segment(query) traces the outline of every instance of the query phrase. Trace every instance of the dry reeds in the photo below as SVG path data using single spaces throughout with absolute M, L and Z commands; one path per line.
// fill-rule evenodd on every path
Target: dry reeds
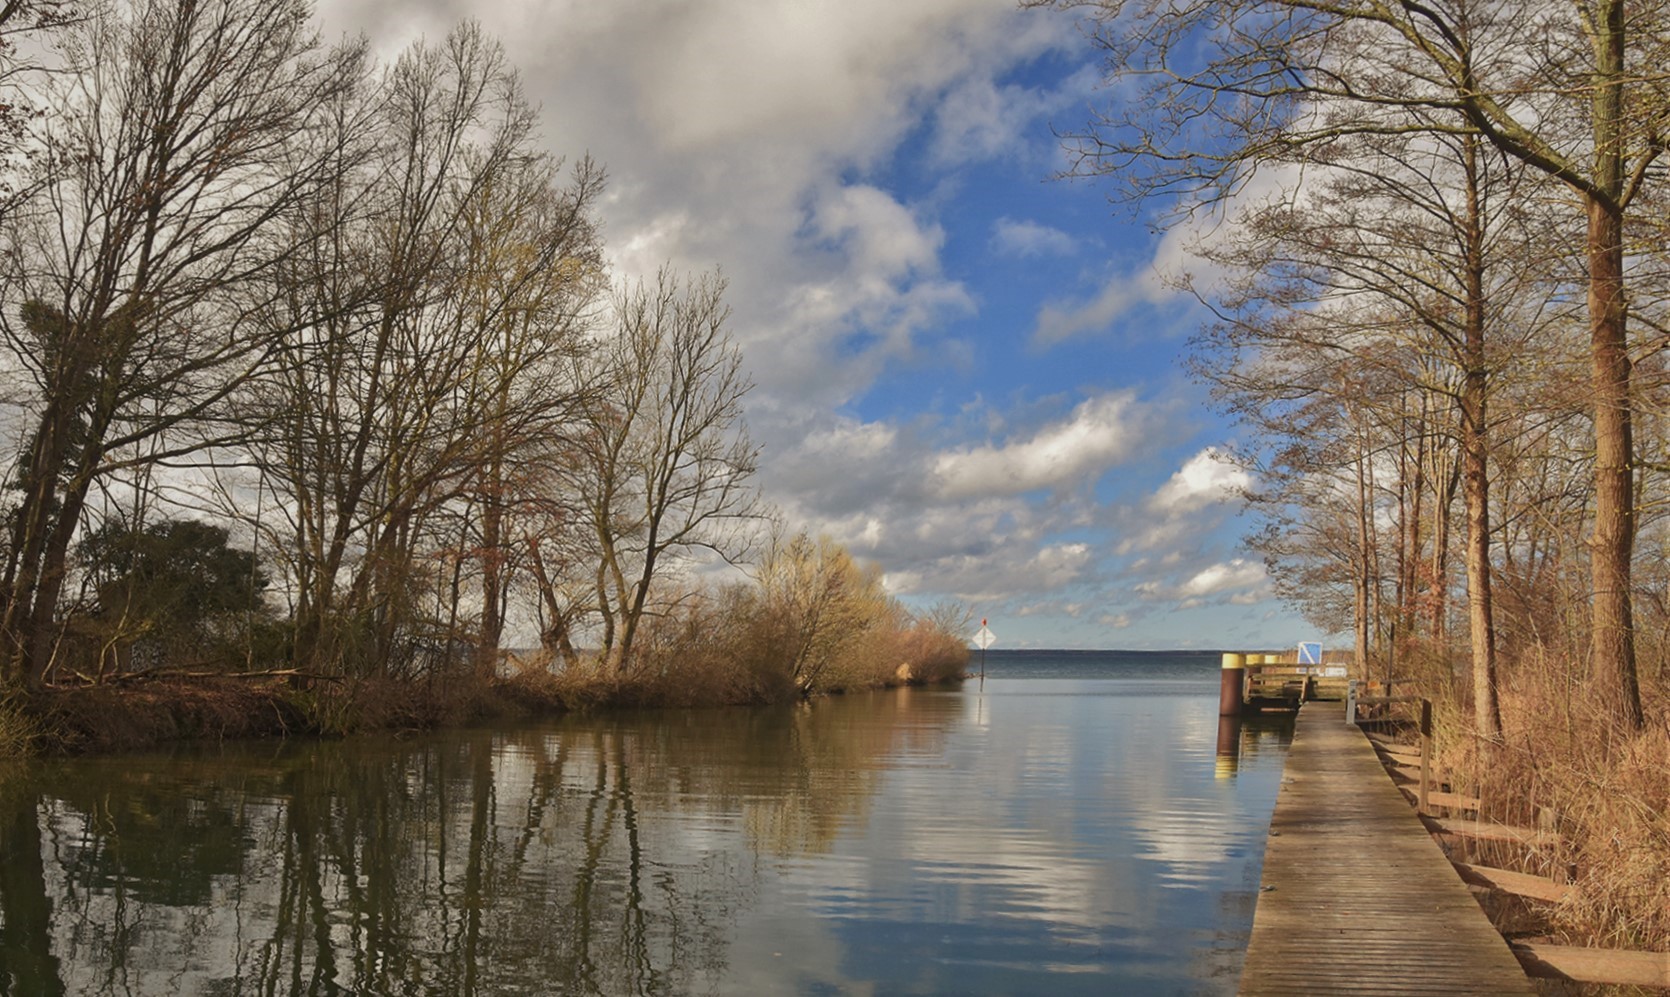
M 0 697 L 0 758 L 17 758 L 32 754 L 41 731 L 40 719 L 11 697 Z
M 1624 729 L 1598 703 L 1581 667 L 1556 658 L 1515 661 L 1501 695 L 1504 733 L 1500 744 L 1474 738 L 1463 702 L 1453 696 L 1438 704 L 1438 735 L 1443 765 L 1463 791 L 1480 796 L 1487 819 L 1557 831 L 1562 841 L 1557 851 L 1502 857 L 1504 864 L 1517 862 L 1525 871 L 1569 881 L 1574 888 L 1567 900 L 1547 910 L 1547 930 L 1567 944 L 1659 951 L 1670 949 L 1670 688 L 1651 676 L 1641 686 L 1650 723 L 1640 732 Z
M 586 659 L 559 669 L 548 657 L 526 662 L 511 682 L 525 696 L 575 709 L 609 706 L 693 706 L 758 704 L 856 690 L 951 681 L 965 674 L 969 653 L 961 633 L 967 622 L 960 610 L 942 607 L 923 615 L 914 614 L 886 593 L 876 569 L 860 566 L 836 543 L 799 536 L 773 547 L 757 583 L 686 595 L 648 620 L 626 668 L 613 661 Z

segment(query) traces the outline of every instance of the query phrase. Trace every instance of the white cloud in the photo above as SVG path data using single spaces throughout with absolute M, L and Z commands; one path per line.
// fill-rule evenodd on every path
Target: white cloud
M 1197 573 L 1182 585 L 1180 591 L 1184 596 L 1203 597 L 1224 593 L 1256 589 L 1267 584 L 1267 575 L 1262 564 L 1241 559 L 1235 559 L 1225 563 L 1215 564 Z
M 879 377 L 919 368 L 955 369 L 973 354 L 954 321 L 976 312 L 976 294 L 942 263 L 951 223 L 942 191 L 902 194 L 883 179 L 906 139 L 924 141 L 927 160 L 952 191 L 960 168 L 985 160 L 1018 160 L 1031 179 L 1049 174 L 1057 144 L 1021 141 L 1030 127 L 1056 114 L 1075 116 L 1100 73 L 1093 64 L 1046 91 L 1014 85 L 1015 71 L 1053 50 L 1083 54 L 1071 17 L 1044 16 L 990 0 L 856 0 L 821 5 L 793 0 L 504 0 L 489 5 L 458 0 L 323 0 L 327 34 L 370 32 L 377 51 L 390 54 L 421 32 L 436 41 L 453 22 L 472 16 L 503 42 L 542 111 L 543 143 L 558 154 L 595 156 L 610 173 L 600 213 L 611 263 L 622 277 L 650 276 L 664 264 L 687 271 L 722 268 L 729 281 L 732 328 L 757 387 L 747 399 L 750 431 L 766 449 L 760 483 L 791 524 L 829 533 L 887 567 L 895 591 L 1095 607 L 1066 614 L 1140 617 L 1143 607 L 1107 604 L 1107 518 L 1089 491 L 1111 469 L 1149 450 L 1162 433 L 1155 406 L 1128 393 L 1103 393 L 1077 404 L 1051 397 L 999 406 L 977 401 L 950 418 L 858 417 L 859 403 Z M 1080 300 L 1057 301 L 1039 317 L 1033 341 L 1042 346 L 1109 327 L 1127 309 L 1169 300 L 1157 273 L 1171 266 L 1179 243 L 1167 237 L 1149 262 Z M 989 233 L 993 252 L 1043 256 L 1083 250 L 1068 234 L 1020 216 Z M 1173 588 L 1201 556 L 1157 558 Z
M 995 222 L 992 239 L 992 248 L 1000 255 L 1019 257 L 1068 256 L 1076 252 L 1078 247 L 1077 240 L 1064 231 L 1029 220 L 1019 220 L 1003 217 Z
M 1106 282 L 1098 293 L 1088 300 L 1073 302 L 1053 302 L 1045 305 L 1039 310 L 1032 338 L 1033 344 L 1040 347 L 1049 347 L 1079 336 L 1105 332 L 1119 319 L 1139 306 L 1159 304 L 1171 298 L 1174 292 L 1167 288 L 1159 273 L 1149 267 L 1134 272 L 1118 274 Z
M 924 224 L 908 209 L 887 193 L 868 185 L 854 185 L 827 191 L 813 212 L 812 221 L 819 237 L 842 247 L 847 258 L 861 270 L 882 279 L 904 276 L 917 272 L 937 270 L 939 251 L 944 241 L 944 231 L 937 224 Z
M 1190 458 L 1156 493 L 1148 502 L 1150 510 L 1172 516 L 1187 515 L 1236 498 L 1253 483 L 1251 476 L 1215 447 L 1208 447 Z
M 1130 393 L 1115 393 L 1082 402 L 1065 422 L 1047 426 L 1027 439 L 1001 446 L 982 446 L 941 454 L 933 463 L 940 496 L 953 500 L 975 495 L 1015 495 L 1038 490 L 1059 488 L 1093 479 L 1129 455 L 1135 450 L 1148 412 Z
M 1241 490 L 1251 486 L 1252 478 L 1245 470 L 1235 466 L 1217 447 L 1207 447 L 1193 455 L 1139 507 L 1120 509 L 1120 536 L 1115 552 L 1126 555 L 1144 551 L 1170 550 L 1159 558 L 1158 567 L 1175 567 L 1183 558 L 1176 548 L 1207 533 L 1229 513 Z M 1144 566 L 1146 558 L 1130 566 L 1134 570 Z
M 1202 566 L 1180 583 L 1157 580 L 1149 580 L 1131 585 L 1129 590 L 1137 599 L 1150 604 L 1168 604 L 1179 610 L 1189 610 L 1212 606 L 1251 606 L 1266 602 L 1274 597 L 1270 581 L 1262 564 L 1240 558 Z
M 942 167 L 1005 157 L 1037 158 L 1027 155 L 1035 150 L 1019 140 L 1024 129 L 1033 121 L 1047 119 L 1083 106 L 1101 83 L 1101 73 L 1092 63 L 1060 82 L 1054 89 L 1045 90 L 1000 83 L 987 76 L 966 77 L 948 89 L 933 109 L 934 131 L 930 147 L 933 160 Z M 1053 37 L 1063 24 L 1034 19 L 1022 22 L 1021 27 L 1039 37 Z M 1041 160 L 1036 163 L 1042 174 L 1051 171 Z

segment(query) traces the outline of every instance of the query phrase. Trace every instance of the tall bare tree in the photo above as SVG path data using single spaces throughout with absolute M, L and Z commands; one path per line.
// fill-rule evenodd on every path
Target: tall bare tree
M 1631 363 L 1626 324 L 1624 225 L 1631 206 L 1656 176 L 1653 166 L 1665 149 L 1665 108 L 1670 105 L 1670 22 L 1659 3 L 1587 0 L 1555 7 L 1536 1 L 1409 3 L 1374 0 L 1349 5 L 1319 0 L 1031 0 L 1032 5 L 1085 9 L 1113 78 L 1136 81 L 1135 92 L 1091 123 L 1077 146 L 1082 169 L 1128 178 L 1135 192 L 1217 197 L 1240 188 L 1257 164 L 1290 160 L 1292 150 L 1354 134 L 1406 134 L 1428 130 L 1475 131 L 1497 150 L 1565 184 L 1583 206 L 1595 461 L 1595 502 L 1590 549 L 1592 581 L 1591 659 L 1601 694 L 1621 723 L 1636 729 L 1643 723 L 1636 672 L 1630 578 L 1635 529 Z
M 594 590 L 603 627 L 602 650 L 624 670 L 631 666 L 633 645 L 655 586 L 679 556 L 705 550 L 730 560 L 747 548 L 747 526 L 761 515 L 751 481 L 758 455 L 742 424 L 741 401 L 751 386 L 742 369 L 740 354 L 727 335 L 723 280 L 713 274 L 685 282 L 663 269 L 652 286 L 641 284 L 616 296 L 616 332 L 608 365 L 607 388 L 588 411 L 584 456 L 577 482 L 599 553 Z
M 362 59 L 358 46 L 325 51 L 308 25 L 309 8 L 299 0 L 203 0 L 195 3 L 137 0 L 101 8 L 85 22 L 61 33 L 64 71 L 53 76 L 39 128 L 40 190 L 5 219 L 5 300 L 0 312 L 0 337 L 39 395 L 14 482 L 22 497 L 10 523 L 11 543 L 0 584 L 0 629 L 8 678 L 38 683 L 52 661 L 68 551 L 94 480 L 124 462 L 123 448 L 148 440 L 144 461 L 178 458 L 206 446 L 223 401 L 279 348 L 258 321 L 272 306 L 268 276 L 298 248 L 277 220 L 328 179 L 333 161 L 316 125 L 336 95 L 358 84 Z
M 1430 489 L 1435 504 L 1449 504 L 1457 475 L 1427 475 L 1427 451 L 1441 440 L 1458 439 L 1466 521 L 1466 568 L 1476 729 L 1492 738 L 1499 733 L 1495 626 L 1491 600 L 1490 397 L 1494 375 L 1548 324 L 1543 246 L 1532 234 L 1540 218 L 1521 206 L 1533 200 L 1535 176 L 1480 154 L 1481 139 L 1475 133 L 1434 131 L 1413 142 L 1402 136 L 1363 136 L 1334 143 L 1300 191 L 1245 211 L 1236 236 L 1203 248 L 1206 256 L 1243 274 L 1216 303 L 1231 317 L 1205 334 L 1197 369 L 1232 394 L 1249 415 L 1306 385 L 1281 377 L 1293 350 L 1351 353 L 1403 386 L 1397 410 L 1385 414 L 1386 429 L 1397 441 L 1395 473 L 1399 528 L 1395 633 L 1406 641 L 1416 620 L 1415 579 L 1423 545 L 1421 508 Z M 1281 419 L 1260 421 L 1282 433 Z
M 500 480 L 518 451 L 550 433 L 567 399 L 581 315 L 600 271 L 597 234 L 589 216 L 603 176 L 588 159 L 563 183 L 558 162 L 534 147 L 534 113 L 499 45 L 466 23 L 438 45 L 418 43 L 390 67 L 363 125 L 373 146 L 363 165 L 313 204 L 313 253 L 289 274 L 284 323 L 305 330 L 292 338 L 288 362 L 258 393 L 275 430 L 262 442 L 257 458 L 287 520 L 296 593 L 297 658 L 325 667 L 385 668 L 432 572 L 418 550 L 442 542 L 430 533 L 434 513 L 471 495 L 488 503 L 491 530 L 497 532 Z M 488 619 L 484 638 L 496 642 L 499 622 Z M 454 546 L 469 542 L 453 529 Z

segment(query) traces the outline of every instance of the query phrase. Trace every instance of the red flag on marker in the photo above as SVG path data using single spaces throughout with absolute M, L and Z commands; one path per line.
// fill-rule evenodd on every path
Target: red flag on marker
M 986 618 L 982 618 L 981 624 L 984 628 L 987 624 L 987 620 Z

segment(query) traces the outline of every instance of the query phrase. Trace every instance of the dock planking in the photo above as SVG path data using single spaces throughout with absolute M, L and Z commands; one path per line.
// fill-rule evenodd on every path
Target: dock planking
M 1308 704 L 1300 710 L 1271 824 L 1264 862 L 1262 884 L 1240 986 L 1242 994 L 1536 994 L 1504 938 L 1496 931 L 1387 774 L 1365 736 L 1333 704 Z

